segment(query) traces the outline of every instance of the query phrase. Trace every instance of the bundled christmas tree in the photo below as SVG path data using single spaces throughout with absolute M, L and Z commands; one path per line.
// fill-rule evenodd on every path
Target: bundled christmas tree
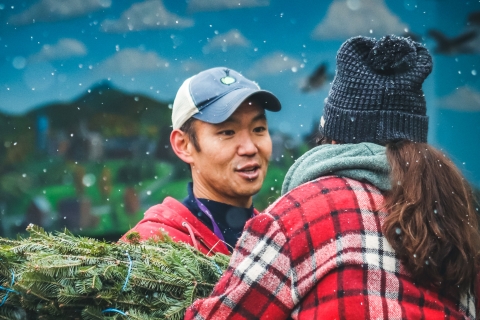
M 130 243 L 110 243 L 88 238 L 75 236 L 68 232 L 50 234 L 38 227 L 31 225 L 27 228 L 31 236 L 24 239 L 12 240 L 0 238 L 0 319 L 89 319 L 182 319 L 186 308 L 197 298 L 208 296 L 222 273 L 228 265 L 229 257 L 221 254 L 207 256 L 187 245 L 174 242 L 166 236 L 160 241 L 138 242 L 138 234 L 132 233 L 128 235 Z

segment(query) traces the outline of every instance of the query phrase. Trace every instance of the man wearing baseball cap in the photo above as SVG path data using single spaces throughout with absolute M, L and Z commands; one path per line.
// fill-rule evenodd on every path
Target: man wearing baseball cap
M 120 240 L 128 241 L 128 234 L 135 230 L 143 241 L 149 238 L 161 238 L 165 232 L 175 241 L 188 243 L 205 253 L 214 252 L 229 254 L 235 245 L 247 220 L 258 213 L 252 206 L 252 196 L 259 191 L 263 183 L 272 149 L 272 145 L 268 130 L 265 110 L 277 112 L 281 109 L 280 101 L 271 93 L 260 89 L 257 84 L 233 70 L 221 67 L 217 67 L 203 71 L 184 81 L 177 93 L 174 101 L 172 113 L 172 132 L 170 138 L 172 149 L 179 158 L 190 166 L 193 182 L 187 185 L 188 197 L 181 202 L 168 196 L 163 202 L 148 209 L 143 219 Z

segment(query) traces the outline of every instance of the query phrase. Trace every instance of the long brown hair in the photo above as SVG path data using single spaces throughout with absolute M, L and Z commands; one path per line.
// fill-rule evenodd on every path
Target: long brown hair
M 388 214 L 383 226 L 383 233 L 415 280 L 417 284 L 435 287 L 444 292 L 456 295 L 473 287 L 479 268 L 480 234 L 478 228 L 478 220 L 471 189 L 457 167 L 440 151 L 425 143 L 417 143 L 403 140 L 398 142 L 391 142 L 386 145 L 387 158 L 391 166 L 391 179 L 392 189 L 386 196 L 386 206 Z

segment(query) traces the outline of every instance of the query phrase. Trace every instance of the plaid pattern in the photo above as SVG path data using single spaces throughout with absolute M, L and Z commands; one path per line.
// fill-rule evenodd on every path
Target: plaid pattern
M 185 319 L 419 319 L 475 319 L 475 300 L 472 294 L 465 294 L 460 301 L 453 301 L 427 289 L 415 285 L 381 232 L 381 226 L 386 213 L 382 211 L 383 197 L 379 190 L 368 184 L 345 178 L 329 176 L 305 184 L 291 191 L 271 205 L 264 213 L 250 220 L 234 252 L 229 267 L 209 298 L 198 300 L 187 310 Z

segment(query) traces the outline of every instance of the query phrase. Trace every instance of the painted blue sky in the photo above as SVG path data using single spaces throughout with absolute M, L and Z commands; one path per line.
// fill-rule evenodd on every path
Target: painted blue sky
M 336 51 L 347 38 L 358 35 L 379 37 L 389 33 L 402 34 L 410 32 L 419 36 L 434 55 L 434 70 L 425 85 L 430 121 L 429 140 L 452 156 L 473 183 L 480 187 L 480 21 L 466 21 L 469 14 L 480 11 L 480 0 L 335 0 L 331 1 L 283 0 L 158 0 L 136 1 L 88 0 L 0 0 L 0 112 L 19 114 L 52 102 L 69 101 L 84 93 L 97 82 L 107 79 L 115 86 L 125 91 L 142 93 L 162 101 L 171 101 L 182 81 L 197 72 L 210 67 L 225 66 L 236 70 L 257 81 L 261 87 L 276 93 L 283 105 L 282 113 L 269 115 L 270 127 L 294 135 L 304 135 L 317 125 L 322 112 L 324 99 L 328 93 L 328 84 L 315 91 L 303 94 L 300 89 L 306 78 L 322 63 L 328 63 L 328 73 L 334 74 Z M 462 48 L 469 53 L 449 54 L 434 53 L 437 43 L 427 33 L 433 29 L 454 38 L 467 31 L 475 35 Z

